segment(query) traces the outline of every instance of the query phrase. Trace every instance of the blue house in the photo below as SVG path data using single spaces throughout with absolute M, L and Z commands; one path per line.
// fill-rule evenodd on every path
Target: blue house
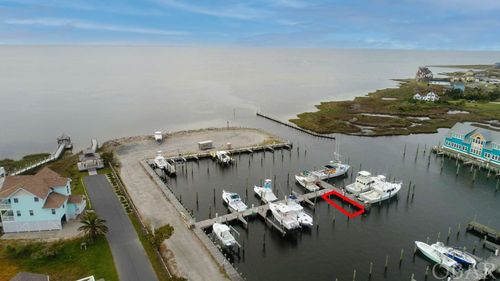
M 0 217 L 4 233 L 17 232 L 37 231 L 52 230 L 60 230 L 65 222 L 76 217 L 84 211 L 86 205 L 86 201 L 84 197 L 80 195 L 72 195 L 71 190 L 70 179 L 63 177 L 46 167 L 42 169 L 34 175 L 8 176 L 4 178 L 3 183 L 0 187 Z
M 445 138 L 443 148 L 454 151 L 463 156 L 471 157 L 491 164 L 492 165 L 500 166 L 500 132 L 495 131 L 463 123 L 457 123 L 449 131 Z

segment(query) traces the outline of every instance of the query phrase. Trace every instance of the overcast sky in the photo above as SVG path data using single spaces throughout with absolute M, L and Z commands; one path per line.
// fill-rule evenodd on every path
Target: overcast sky
M 0 44 L 148 44 L 299 47 L 419 49 L 492 50 L 500 50 L 500 0 L 334 0 L 330 1 L 282 0 L 255 0 L 239 1 L 217 0 L 206 1 L 158 0 L 0 0 Z

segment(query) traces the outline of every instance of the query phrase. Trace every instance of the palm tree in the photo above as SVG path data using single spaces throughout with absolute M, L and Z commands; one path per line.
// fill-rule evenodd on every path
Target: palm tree
M 89 242 L 93 242 L 100 236 L 104 236 L 108 231 L 108 227 L 104 224 L 107 222 L 103 219 L 100 219 L 95 212 L 86 212 L 84 216 L 81 218 L 80 223 L 82 224 L 78 229 L 79 231 L 83 231 L 86 237 Z

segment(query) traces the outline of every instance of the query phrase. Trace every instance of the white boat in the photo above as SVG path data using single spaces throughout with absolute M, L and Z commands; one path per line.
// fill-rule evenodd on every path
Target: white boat
M 241 200 L 240 196 L 236 193 L 228 192 L 224 190 L 223 189 L 222 197 L 225 203 L 228 204 L 229 209 L 233 212 L 240 212 L 245 210 L 248 208 L 246 204 Z
M 278 198 L 275 195 L 272 190 L 272 182 L 270 179 L 266 179 L 263 186 L 254 186 L 254 191 L 257 196 L 261 198 L 261 199 L 264 203 L 268 203 L 272 202 L 277 201 Z
M 309 191 L 312 192 L 319 190 L 321 188 L 316 184 L 320 181 L 319 177 L 312 173 L 307 171 L 304 171 L 299 174 L 295 175 L 295 178 L 298 183 L 303 187 Z
M 431 247 L 435 248 L 437 251 L 460 263 L 464 265 L 471 266 L 475 266 L 477 262 L 474 257 L 467 253 L 458 249 L 453 248 L 445 246 L 442 242 L 437 242 L 433 244 L 432 243 Z
M 428 258 L 434 262 L 438 264 L 449 272 L 454 275 L 461 271 L 463 267 L 459 263 L 445 255 L 440 252 L 430 245 L 419 241 L 415 241 L 416 247 Z
M 238 244 L 237 243 L 237 242 L 233 235 L 231 234 L 230 229 L 227 225 L 219 223 L 214 223 L 212 226 L 213 232 L 216 236 L 222 245 L 226 247 L 231 247 Z
M 372 189 L 366 192 L 360 193 L 358 198 L 365 203 L 371 204 L 386 200 L 398 194 L 402 187 L 402 182 L 395 183 L 387 182 L 385 180 L 385 176 L 380 175 L 376 177 L 372 186 Z
M 155 131 L 154 135 L 155 141 L 160 142 L 163 140 L 163 136 L 161 131 Z
M 216 156 L 217 162 L 221 163 L 223 165 L 228 165 L 232 164 L 233 160 L 229 155 L 229 153 L 225 151 L 217 151 L 215 155 Z
M 300 224 L 297 217 L 297 212 L 296 205 L 289 205 L 283 202 L 279 202 L 277 203 L 269 203 L 269 207 L 271 211 L 274 218 L 288 231 L 300 228 Z
M 162 169 L 170 175 L 175 175 L 176 173 L 175 164 L 170 162 L 163 157 L 162 155 L 162 151 L 158 151 L 156 156 L 153 161 L 156 167 L 160 169 Z
M 372 186 L 375 181 L 375 177 L 372 177 L 371 173 L 367 171 L 358 171 L 356 179 L 354 183 L 350 184 L 345 187 L 347 191 L 353 194 L 357 194 L 371 190 Z
M 311 227 L 313 224 L 313 217 L 304 211 L 304 209 L 297 200 L 297 197 L 294 195 L 289 195 L 287 199 L 287 203 L 290 207 L 290 209 L 294 209 L 298 211 L 296 211 L 297 219 L 299 222 L 301 226 L 307 226 Z
M 347 173 L 350 168 L 349 164 L 345 164 L 340 161 L 331 161 L 330 163 L 324 166 L 319 170 L 315 171 L 313 171 L 310 173 L 316 176 L 321 180 L 329 179 L 341 176 Z

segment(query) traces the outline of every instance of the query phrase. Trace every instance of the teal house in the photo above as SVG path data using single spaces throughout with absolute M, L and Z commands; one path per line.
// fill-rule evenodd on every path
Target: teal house
M 500 132 L 471 125 L 463 123 L 456 123 L 450 130 L 446 136 L 444 141 L 443 148 L 449 150 L 456 152 L 463 156 L 471 157 L 488 163 L 492 165 L 500 166 Z
M 58 230 L 62 229 L 64 223 L 71 219 L 74 219 L 85 210 L 86 202 L 85 197 L 80 195 L 72 195 L 71 188 L 70 179 L 63 177 L 46 167 L 42 169 L 34 175 L 7 176 L 0 180 L 0 218 L 4 233 L 54 230 Z

